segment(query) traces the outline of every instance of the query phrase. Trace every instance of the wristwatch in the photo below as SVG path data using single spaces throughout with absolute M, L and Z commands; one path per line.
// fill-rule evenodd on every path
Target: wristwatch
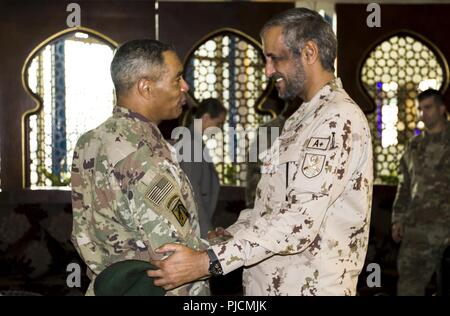
M 216 276 L 223 275 L 223 270 L 219 260 L 214 252 L 211 248 L 210 248 L 205 251 L 207 252 L 209 259 L 209 266 L 208 271 L 211 275 Z

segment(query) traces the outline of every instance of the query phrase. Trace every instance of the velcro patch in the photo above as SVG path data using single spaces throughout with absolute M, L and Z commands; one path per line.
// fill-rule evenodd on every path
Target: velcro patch
M 182 227 L 184 226 L 189 216 L 189 214 L 187 211 L 187 210 L 180 199 L 178 199 L 175 204 L 171 211 L 179 223 Z
M 157 180 L 155 184 L 147 191 L 146 196 L 150 201 L 157 205 L 160 205 L 161 201 L 163 201 L 170 193 L 174 188 L 173 184 L 164 176 L 163 176 L 158 180 Z
M 308 178 L 312 178 L 320 174 L 323 168 L 326 156 L 324 155 L 306 153 L 302 166 L 302 171 L 304 175 Z
M 307 147 L 308 149 L 312 149 L 327 150 L 328 145 L 330 141 L 330 138 L 311 137 L 308 143 Z

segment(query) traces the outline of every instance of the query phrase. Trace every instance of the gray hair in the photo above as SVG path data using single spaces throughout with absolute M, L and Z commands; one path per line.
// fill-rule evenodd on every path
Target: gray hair
M 317 12 L 304 8 L 293 8 L 277 15 L 264 24 L 260 34 L 261 36 L 270 28 L 278 26 L 282 27 L 285 45 L 289 48 L 292 53 L 299 54 L 307 41 L 314 41 L 318 47 L 320 61 L 324 69 L 334 73 L 334 63 L 337 53 L 337 40 L 330 24 L 325 21 Z
M 129 41 L 121 45 L 116 51 L 112 60 L 110 70 L 113 83 L 114 84 L 117 96 L 124 94 L 141 78 L 146 76 L 153 80 L 159 80 L 165 69 L 163 53 L 167 51 L 174 51 L 174 46 L 155 40 L 145 39 Z

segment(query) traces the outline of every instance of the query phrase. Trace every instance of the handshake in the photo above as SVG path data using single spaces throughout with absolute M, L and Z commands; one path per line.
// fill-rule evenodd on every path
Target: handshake
M 207 234 L 208 241 L 210 245 L 214 245 L 232 238 L 232 235 L 222 227 L 218 227 L 213 230 L 208 231 L 208 236 Z

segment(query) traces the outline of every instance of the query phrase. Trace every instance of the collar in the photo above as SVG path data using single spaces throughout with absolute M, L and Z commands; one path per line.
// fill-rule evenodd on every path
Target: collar
M 130 110 L 129 109 L 119 105 L 116 105 L 113 110 L 113 117 L 116 118 L 123 118 L 135 123 L 142 124 L 148 128 L 150 128 L 151 132 L 156 139 L 161 140 L 159 139 L 164 139 L 159 129 L 156 124 L 155 124 L 142 115 L 136 112 L 134 112 Z
M 324 100 L 326 100 L 329 95 L 333 92 L 343 88 L 342 83 L 340 78 L 335 78 L 327 83 L 315 94 L 311 100 L 307 102 L 303 102 L 299 108 L 288 120 L 285 125 L 285 129 L 289 129 L 295 124 L 300 122 L 313 111 L 317 109 Z
M 450 122 L 448 121 L 447 121 L 444 127 L 444 128 L 440 133 L 434 134 L 429 133 L 424 130 L 421 134 L 422 137 L 421 138 L 425 140 L 426 139 L 434 142 L 435 141 L 442 141 L 446 139 L 450 139 Z
M 147 118 L 140 114 L 136 112 L 134 112 L 125 107 L 118 105 L 116 105 L 113 110 L 113 116 L 117 118 L 121 117 L 122 118 L 126 118 L 131 119 L 135 121 L 139 121 L 147 123 L 151 123 Z

